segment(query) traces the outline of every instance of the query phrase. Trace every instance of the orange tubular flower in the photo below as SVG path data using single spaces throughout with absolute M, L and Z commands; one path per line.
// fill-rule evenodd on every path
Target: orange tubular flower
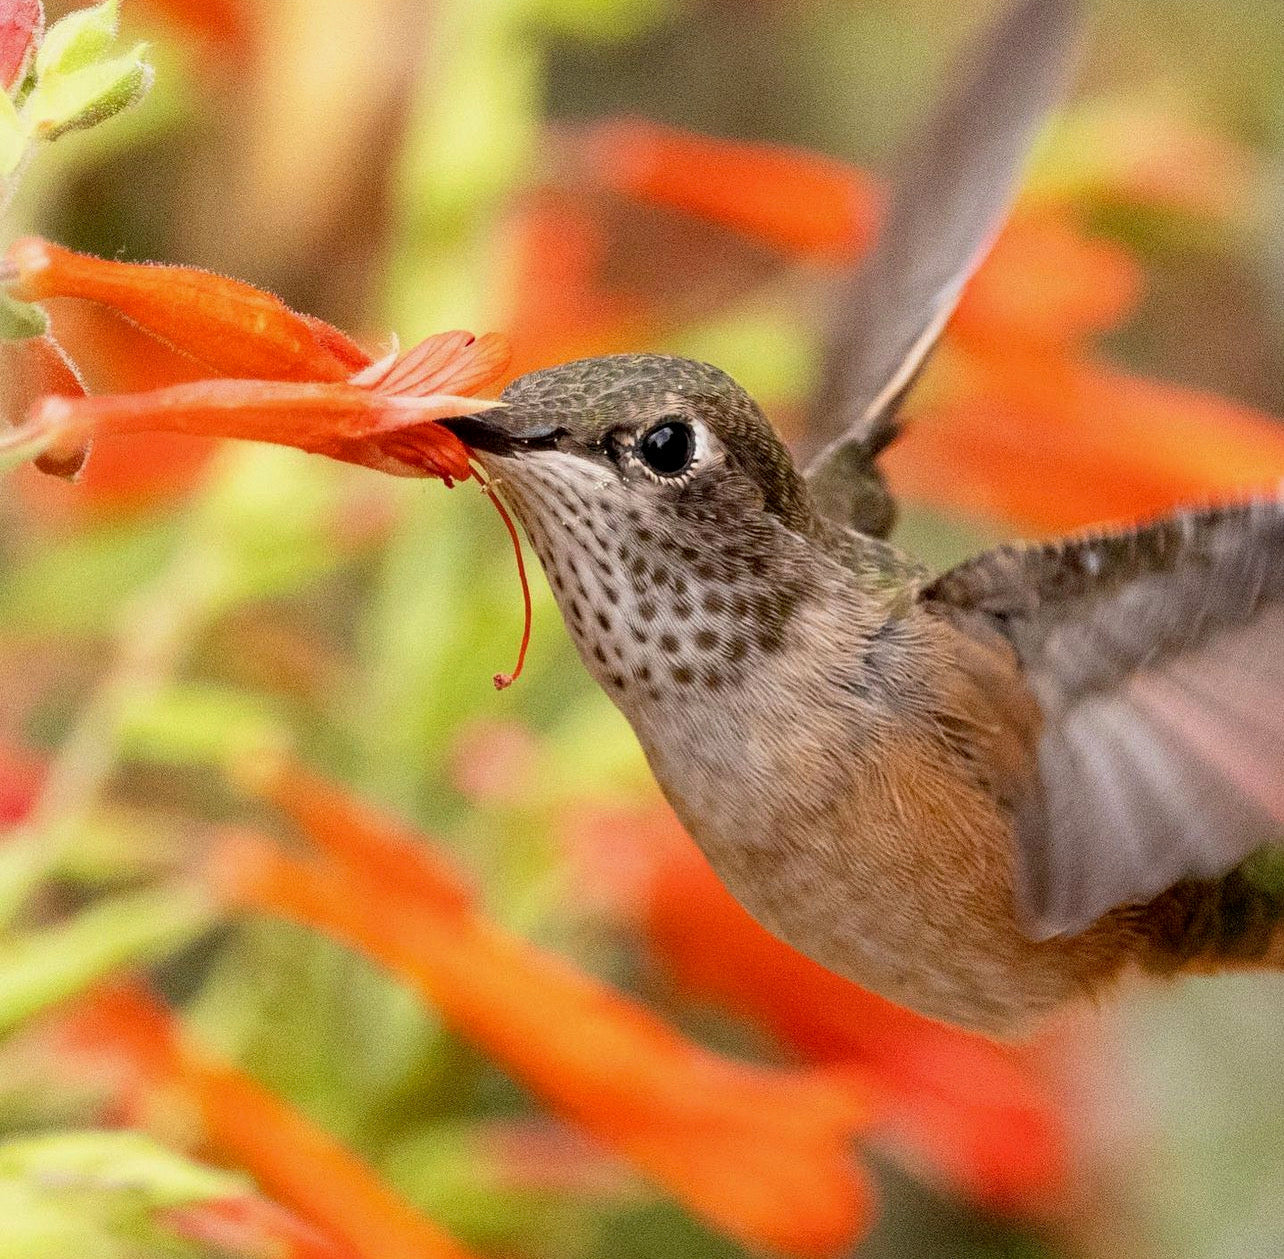
M 512 287 L 516 298 L 509 319 L 509 335 L 513 349 L 512 371 L 517 375 L 582 357 L 632 350 L 647 341 L 659 321 L 656 310 L 637 294 L 609 290 L 598 280 L 609 248 L 602 227 L 592 215 L 570 198 L 545 189 L 520 206 L 511 229 L 515 267 Z
M 605 187 L 636 199 L 710 219 L 788 253 L 831 262 L 850 262 L 861 255 L 871 241 L 881 199 L 871 179 L 850 166 L 814 153 L 784 147 L 727 141 L 632 118 L 604 123 L 586 133 L 582 151 L 590 174 Z
M 77 517 L 131 512 L 180 498 L 195 485 L 217 446 L 217 440 L 164 433 L 97 442 L 73 488 L 47 476 L 20 475 L 16 483 L 27 504 L 37 513 Z M 146 333 L 113 310 L 88 302 L 59 300 L 50 312 L 60 345 L 74 363 L 89 393 L 139 392 L 192 380 L 205 373 L 198 363 Z M 12 411 L 20 419 L 28 407 Z
M 185 1040 L 171 1012 L 139 987 L 105 989 L 82 1003 L 69 1027 L 74 1046 L 97 1061 L 122 1068 L 128 1080 L 124 1093 L 127 1110 L 145 1113 L 156 1100 L 175 1102 L 198 1117 L 202 1138 L 224 1161 L 249 1171 L 265 1191 L 300 1214 L 334 1240 L 326 1244 L 318 1238 L 310 1250 L 296 1245 L 293 1255 L 303 1259 L 468 1259 L 468 1253 L 389 1189 L 368 1166 L 298 1112 L 237 1069 L 199 1053 Z M 216 1226 L 208 1216 L 187 1221 L 189 1228 Z
M 230 63 L 239 68 L 248 67 L 256 50 L 256 27 L 252 0 L 144 0 L 143 7 L 150 8 L 163 18 L 197 39 L 212 52 L 218 61 Z
M 897 492 L 922 501 L 1007 519 L 1028 530 L 1054 534 L 1107 521 L 1126 521 L 1168 510 L 1176 503 L 1239 499 L 1253 490 L 1272 493 L 1284 474 L 1284 428 L 1265 414 L 1208 394 L 1130 376 L 1093 364 L 1057 358 L 1011 356 L 1006 360 L 978 359 L 961 366 L 949 394 L 914 404 L 908 436 L 887 452 L 883 464 Z M 958 476 L 941 478 L 941 467 L 955 468 Z
M 218 1253 L 266 1259 L 361 1259 L 360 1253 L 345 1243 L 331 1239 L 305 1223 L 298 1217 L 263 1198 L 249 1194 L 166 1211 L 163 1217 L 169 1228 L 179 1236 L 215 1249 Z
M 143 393 L 76 398 L 50 397 L 32 408 L 27 425 L 8 437 L 10 444 L 52 434 L 59 444 L 87 436 L 156 432 L 239 438 L 283 444 L 403 476 L 437 476 L 449 482 L 469 475 L 468 451 L 456 437 L 432 421 L 489 407 L 473 395 L 501 376 L 509 355 L 503 338 L 454 332 L 432 337 L 400 356 L 390 355 L 376 364 L 344 334 L 317 319 L 296 314 L 269 293 L 197 269 L 107 262 L 29 238 L 13 245 L 7 257 L 12 294 L 28 301 L 71 296 L 103 303 L 221 377 L 181 383 Z
M 1132 313 L 1142 293 L 1141 267 L 1123 247 L 1108 241 L 1087 237 L 1068 212 L 1045 210 L 1019 213 L 1004 228 L 981 269 L 967 287 L 948 328 L 952 343 L 972 349 L 1068 351 L 1082 345 L 1089 337 L 1117 327 Z
M 16 824 L 24 819 L 37 798 L 45 777 L 44 763 L 24 748 L 0 739 L 0 829 Z
M 0 340 L 0 390 L 3 394 L 5 412 L 12 417 L 21 417 L 38 398 L 48 395 L 73 398 L 83 397 L 86 391 L 79 373 L 61 346 L 51 334 L 21 340 Z M 55 476 L 74 477 L 83 465 L 88 452 L 83 443 L 72 437 L 49 446 L 35 461 L 40 470 Z
M 370 356 L 343 333 L 320 320 L 295 313 L 272 294 L 205 270 L 178 266 L 113 262 L 70 251 L 40 238 L 30 237 L 13 242 L 4 259 L 15 275 L 8 289 L 20 301 L 37 302 L 56 297 L 83 298 L 109 307 L 216 373 L 229 376 L 301 381 L 341 381 L 370 364 Z
M 608 843 L 613 865 L 621 861 L 621 838 L 637 840 L 640 882 L 626 891 L 626 901 L 639 909 L 650 950 L 684 993 L 760 1025 L 803 1061 L 852 1071 L 876 1101 L 876 1134 L 914 1170 L 993 1210 L 1044 1213 L 1064 1199 L 1067 1189 L 1066 1136 L 1058 1109 L 1014 1051 L 907 1011 L 829 972 L 763 930 L 725 890 L 702 855 L 666 810 L 643 819 L 610 817 L 595 823 L 586 837 L 591 861 Z
M 849 1081 L 734 1063 L 686 1041 L 661 1020 L 563 962 L 509 935 L 477 913 L 457 876 L 410 834 L 327 783 L 286 764 L 270 775 L 263 789 L 324 852 L 313 862 L 285 856 L 267 842 L 243 838 L 230 841 L 216 854 L 212 878 L 232 902 L 293 918 L 346 941 L 389 968 L 431 1001 L 450 1025 L 488 1053 L 562 1116 L 619 1153 L 715 1226 L 749 1244 L 804 1256 L 831 1255 L 851 1245 L 870 1219 L 868 1190 L 846 1147 L 865 1119 L 866 1101 Z

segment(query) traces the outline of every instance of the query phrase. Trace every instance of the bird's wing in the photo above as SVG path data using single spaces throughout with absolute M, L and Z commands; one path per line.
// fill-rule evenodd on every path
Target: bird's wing
M 980 638 L 998 632 L 1012 644 L 1043 715 L 1033 780 L 1015 791 L 1018 891 L 1029 929 L 1038 939 L 1083 929 L 1113 907 L 1148 900 L 1185 877 L 1218 877 L 1258 850 L 1284 840 L 1284 501 L 1283 497 L 1237 507 L 1185 512 L 1133 531 L 1106 533 L 1039 546 L 998 548 L 947 572 L 922 593 L 926 605 Z
M 808 431 L 820 449 L 806 469 L 818 506 L 831 518 L 882 535 L 890 526 L 893 513 L 873 461 L 895 436 L 897 408 L 960 298 L 964 285 L 986 255 L 1007 214 L 1027 152 L 1048 111 L 1061 92 L 1080 24 L 1081 0 L 1018 0 L 949 76 L 955 86 L 934 111 L 898 163 L 887 214 L 874 249 L 838 292 Z

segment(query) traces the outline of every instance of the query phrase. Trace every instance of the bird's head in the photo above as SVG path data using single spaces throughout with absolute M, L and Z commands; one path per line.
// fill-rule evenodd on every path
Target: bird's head
M 655 355 L 620 355 L 571 363 L 522 377 L 503 391 L 503 407 L 444 422 L 470 446 L 523 522 L 587 665 L 622 707 L 628 692 L 648 696 L 721 688 L 751 664 L 754 655 L 781 650 L 799 595 L 799 578 L 787 554 L 817 527 L 806 486 L 786 449 L 753 400 L 726 373 L 702 363 Z

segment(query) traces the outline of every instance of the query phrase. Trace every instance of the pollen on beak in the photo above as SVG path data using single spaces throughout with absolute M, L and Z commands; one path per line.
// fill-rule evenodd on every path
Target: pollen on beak
M 500 455 L 512 455 L 528 450 L 549 449 L 566 430 L 549 423 L 524 423 L 519 412 L 512 408 L 498 407 L 485 412 L 439 421 L 469 447 L 475 450 Z

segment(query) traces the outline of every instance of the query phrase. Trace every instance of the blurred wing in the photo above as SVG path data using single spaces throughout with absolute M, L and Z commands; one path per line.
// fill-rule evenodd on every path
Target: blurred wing
M 1185 877 L 1219 877 L 1261 848 L 1284 840 L 1284 505 L 1284 499 L 1181 514 L 1140 529 L 1037 546 L 999 548 L 948 572 L 923 593 L 927 604 L 978 635 L 999 631 L 1012 643 L 1043 714 L 1035 779 L 1016 791 L 1018 891 L 1035 938 L 1082 930 L 1116 905 L 1147 901 Z
M 938 107 L 899 162 L 887 215 L 876 245 L 839 295 L 809 429 L 824 445 L 806 470 L 820 508 L 834 519 L 851 524 L 856 500 L 869 494 L 851 487 L 896 434 L 894 414 L 957 303 L 963 288 L 988 251 L 1005 218 L 1032 140 L 1062 89 L 1080 21 L 1080 0 L 1018 0 L 950 77 L 958 86 Z

